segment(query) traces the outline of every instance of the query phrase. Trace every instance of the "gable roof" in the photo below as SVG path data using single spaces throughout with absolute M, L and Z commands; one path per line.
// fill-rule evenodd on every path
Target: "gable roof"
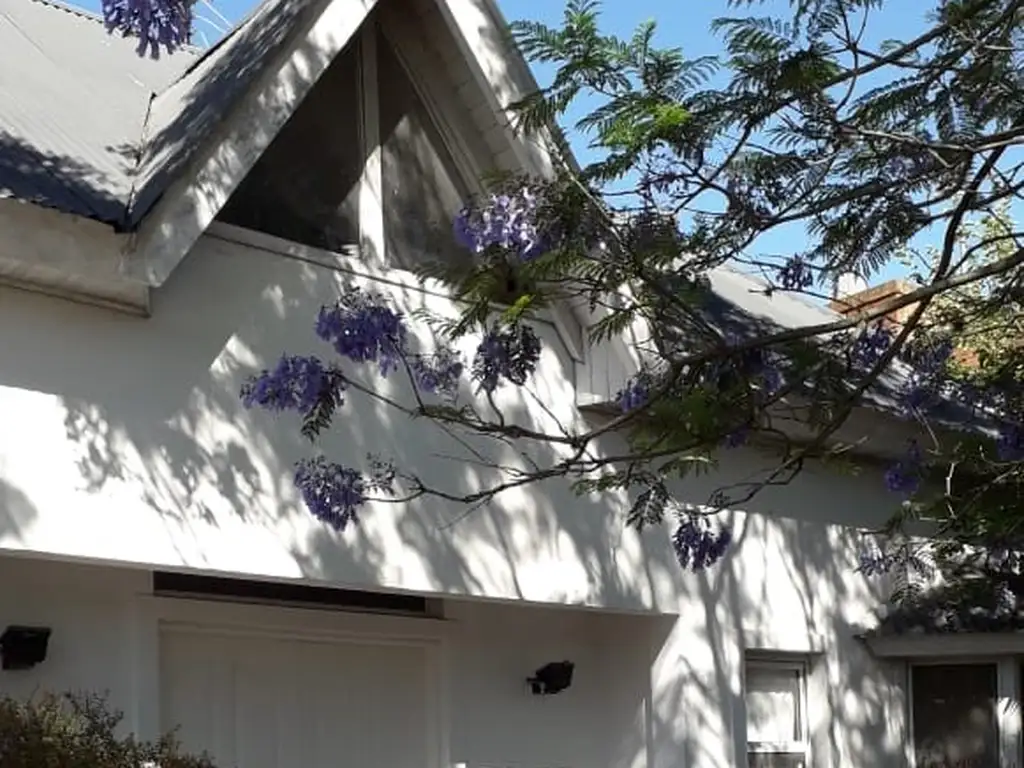
M 329 5 L 329 0 L 266 0 L 217 44 L 203 53 L 191 48 L 155 60 L 138 57 L 135 41 L 108 34 L 100 17 L 49 0 L 0 0 L 0 197 L 10 197 L 107 223 L 122 231 L 135 229 L 214 131 L 282 51 L 295 48 Z M 709 272 L 711 292 L 704 310 L 710 322 L 741 338 L 838 320 L 838 313 L 778 290 L 768 297 L 765 280 L 721 266 Z M 466 35 L 479 34 L 483 23 L 506 24 L 495 4 L 448 0 L 440 4 Z M 911 374 L 907 367 L 896 363 L 865 396 L 865 406 L 898 416 L 899 394 Z M 990 420 L 963 404 L 947 398 L 932 414 L 939 424 L 953 428 L 993 427 Z M 500 49 L 516 79 L 535 89 L 536 83 L 518 51 L 511 44 Z M 338 16 L 359 27 L 368 10 L 366 2 L 350 0 Z M 497 109 L 503 108 L 495 91 L 488 96 Z
M 134 228 L 216 125 L 298 27 L 300 19 L 315 12 L 316 0 L 268 0 L 215 46 L 203 53 L 188 48 L 155 60 L 138 57 L 135 41 L 108 34 L 100 17 L 48 0 L 1 0 L 0 5 L 0 195 L 107 223 L 120 230 Z
M 846 317 L 822 305 L 813 304 L 801 295 L 778 290 L 769 291 L 770 284 L 759 276 L 739 272 L 727 265 L 710 270 L 708 274 L 710 289 L 704 313 L 707 320 L 734 339 L 749 339 L 803 327 L 833 323 Z M 913 369 L 905 363 L 896 359 L 861 397 L 863 406 L 896 418 L 910 420 L 902 405 L 903 394 L 912 384 Z M 929 410 L 929 422 L 937 428 L 978 431 L 994 434 L 999 426 L 998 419 L 969 403 L 942 392 Z

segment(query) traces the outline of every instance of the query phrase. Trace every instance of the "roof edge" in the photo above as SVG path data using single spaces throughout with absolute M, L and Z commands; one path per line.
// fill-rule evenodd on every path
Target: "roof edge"
M 242 95 L 228 117 L 180 169 L 159 200 L 142 216 L 135 234 L 131 253 L 126 257 L 124 267 L 128 274 L 153 286 L 162 285 L 212 222 L 231 194 L 270 144 L 306 95 L 360 28 L 377 4 L 377 0 L 316 0 L 320 7 L 306 26 L 291 39 Z

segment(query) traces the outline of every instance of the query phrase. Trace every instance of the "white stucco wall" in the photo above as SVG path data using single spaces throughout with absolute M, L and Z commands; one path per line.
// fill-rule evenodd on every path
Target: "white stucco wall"
M 811 714 L 821 765 L 884 764 L 901 740 L 900 672 L 874 663 L 854 638 L 880 603 L 880 588 L 854 573 L 860 545 L 857 528 L 879 523 L 892 509 L 876 469 L 851 476 L 812 466 L 788 486 L 769 489 L 731 518 L 738 541 L 726 561 L 704 575 L 684 574 L 675 562 L 662 530 L 639 536 L 622 528 L 627 501 L 618 495 L 577 499 L 561 479 L 507 494 L 468 516 L 460 506 L 425 498 L 404 506 L 374 505 L 357 529 L 336 536 L 303 509 L 291 484 L 291 464 L 309 452 L 294 417 L 244 411 L 237 395 L 246 374 L 275 361 L 280 352 L 328 351 L 311 332 L 316 311 L 347 281 L 366 283 L 364 277 L 207 236 L 162 289 L 153 294 L 153 317 L 143 319 L 8 289 L 0 295 L 0 424 L 0 547 L 25 554 L 224 571 L 242 575 L 540 603 L 581 603 L 596 608 L 645 614 L 621 621 L 592 652 L 609 680 L 634 691 L 600 716 L 619 719 L 602 727 L 618 765 L 705 765 L 743 762 L 742 655 L 747 648 L 815 653 Z M 354 392 L 323 447 L 331 458 L 358 465 L 369 450 L 393 456 L 398 466 L 455 492 L 472 492 L 488 480 L 486 471 L 466 461 L 465 451 L 431 424 L 417 424 Z M 552 327 L 545 330 L 543 363 L 530 388 L 551 414 L 520 393 L 506 392 L 499 399 L 515 418 L 549 430 L 581 418 L 574 404 L 574 368 Z M 482 681 L 501 662 L 531 670 L 544 621 L 521 613 L 522 633 L 502 631 L 498 622 L 466 620 L 464 626 L 478 637 L 464 655 Z M 468 725 L 488 711 L 475 707 L 462 718 L 467 766 L 567 764 L 553 745 L 542 760 L 520 736 L 508 736 L 509 749 L 524 750 L 518 763 L 486 748 L 503 741 Z M 686 481 L 680 491 L 689 501 L 704 502 L 717 487 L 750 479 L 765 463 L 757 454 L 743 449 L 728 453 L 719 473 Z M 113 592 L 102 592 L 102 605 L 87 601 L 67 610 L 44 603 L 25 608 L 104 633 L 125 615 Z M 410 274 L 373 275 L 402 308 L 452 312 L 448 300 L 420 289 Z M 117 688 L 130 677 L 119 654 L 103 667 L 68 660 L 68 680 Z M 400 399 L 404 392 L 370 374 L 365 381 Z M 646 670 L 651 683 L 645 699 L 633 690 Z M 497 462 L 514 458 L 487 445 Z M 21 591 L 2 599 L 29 603 Z
M 459 600 L 446 601 L 444 622 L 151 597 L 146 572 L 124 568 L 88 566 L 5 556 L 0 558 L 0 579 L 19 588 L 0 591 L 0 613 L 7 623 L 46 625 L 53 629 L 48 658 L 32 670 L 0 673 L 0 694 L 27 697 L 44 690 L 105 692 L 111 704 L 125 713 L 124 726 L 148 737 L 169 726 L 161 715 L 160 649 L 163 626 L 231 632 L 241 644 L 246 636 L 323 638 L 377 638 L 383 641 L 423 642 L 438 648 L 430 685 L 437 697 L 435 754 L 427 755 L 427 764 L 455 768 L 551 768 L 639 768 L 643 766 L 728 766 L 744 764 L 736 650 L 727 633 L 702 626 L 697 617 L 610 614 L 565 607 L 541 607 Z M 860 653 L 838 658 L 833 647 L 823 655 L 821 678 L 811 692 L 808 709 L 816 732 L 812 766 L 900 766 L 898 685 L 889 684 L 902 670 L 876 668 Z M 577 663 L 573 687 L 555 697 L 535 697 L 526 692 L 525 677 L 543 663 L 564 658 Z

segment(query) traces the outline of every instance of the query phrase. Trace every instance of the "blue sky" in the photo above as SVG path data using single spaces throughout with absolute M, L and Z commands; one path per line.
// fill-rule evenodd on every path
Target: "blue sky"
M 688 59 L 723 53 L 722 39 L 710 31 L 713 20 L 723 16 L 770 16 L 786 18 L 791 10 L 788 0 L 764 0 L 746 7 L 730 8 L 726 0 L 604 0 L 601 6 L 601 30 L 626 38 L 639 24 L 651 20 L 657 22 L 657 44 L 661 47 L 678 47 Z M 875 47 L 885 39 L 912 39 L 923 32 L 928 22 L 924 15 L 934 4 L 923 0 L 890 0 L 872 18 L 865 39 L 867 45 Z M 508 21 L 529 18 L 554 26 L 559 24 L 565 5 L 555 0 L 497 0 Z M 758 239 L 756 258 L 780 259 L 803 249 L 803 229 L 794 226 L 767 233 Z M 908 270 L 898 263 L 891 263 L 880 273 L 869 277 L 871 283 L 905 275 Z M 570 138 L 575 152 L 585 163 L 589 156 L 586 139 L 571 131 Z M 549 81 L 551 69 L 534 67 L 535 74 L 542 85 Z M 588 103 L 581 101 L 569 118 L 586 114 Z M 870 88 L 879 83 L 869 83 Z
M 789 0 L 764 0 L 740 9 L 730 9 L 726 0 L 605 0 L 602 6 L 602 29 L 625 38 L 640 23 L 652 19 L 658 22 L 657 44 L 664 47 L 679 47 L 688 58 L 722 53 L 721 41 L 709 31 L 713 18 L 728 15 L 787 15 Z M 928 0 L 889 0 L 873 19 L 865 43 L 875 48 L 884 38 L 910 39 L 923 31 L 926 23 L 925 14 L 934 4 Z M 555 26 L 560 22 L 564 8 L 563 0 L 497 0 L 508 21 L 530 18 Z M 759 240 L 757 256 L 781 257 L 802 250 L 803 230 L 792 228 L 767 234 Z M 250 10 L 255 0 L 213 0 L 215 12 L 204 6 L 205 0 L 200 0 L 197 11 L 210 19 L 219 14 L 231 22 L 237 21 Z M 570 130 L 569 137 L 577 154 L 584 162 L 591 156 L 585 138 Z M 869 279 L 874 282 L 905 274 L 907 270 L 895 262 Z M 534 68 L 537 78 L 543 85 L 550 78 L 550 68 Z M 78 0 L 91 10 L 98 10 L 100 0 Z M 217 35 L 212 27 L 200 21 L 199 28 L 210 36 Z M 587 108 L 585 101 L 574 111 L 577 116 Z

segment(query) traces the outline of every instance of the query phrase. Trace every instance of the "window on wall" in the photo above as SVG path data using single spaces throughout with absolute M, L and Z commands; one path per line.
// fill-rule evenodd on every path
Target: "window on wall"
M 808 768 L 809 736 L 807 722 L 806 665 L 801 661 L 747 660 L 745 684 L 748 766 L 752 768 Z
M 408 268 L 426 261 L 453 263 L 471 258 L 455 244 L 452 232 L 452 220 L 469 196 L 469 189 L 427 108 L 386 36 L 378 30 L 377 38 L 380 132 L 383 183 L 382 198 L 386 254 L 385 259 L 390 267 Z
M 915 768 L 938 768 L 948 766 L 968 768 L 993 768 L 1000 764 L 996 705 L 997 695 L 998 668 L 995 663 L 981 664 L 934 664 L 914 665 L 911 670 L 912 720 Z
M 359 45 L 354 40 L 333 62 L 307 95 L 236 190 L 218 217 L 223 221 L 302 244 L 333 251 L 340 251 L 359 243 L 358 191 L 364 160 L 361 138 L 362 114 L 359 81 Z

